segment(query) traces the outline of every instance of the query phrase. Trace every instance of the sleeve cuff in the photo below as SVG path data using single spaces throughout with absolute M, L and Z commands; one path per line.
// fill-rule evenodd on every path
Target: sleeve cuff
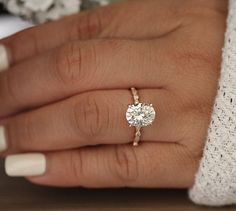
M 227 29 L 225 37 L 225 46 L 223 50 L 223 59 L 221 73 L 221 77 L 219 83 L 218 93 L 216 99 L 212 116 L 212 120 L 208 132 L 208 136 L 203 155 L 198 172 L 196 175 L 194 186 L 189 191 L 190 199 L 197 204 L 204 205 L 217 206 L 228 205 L 236 203 L 236 0 L 229 0 L 229 12 L 227 24 Z

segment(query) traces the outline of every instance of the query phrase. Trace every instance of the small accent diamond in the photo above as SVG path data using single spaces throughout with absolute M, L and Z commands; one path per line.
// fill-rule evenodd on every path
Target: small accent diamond
M 126 118 L 130 126 L 141 127 L 147 126 L 152 124 L 155 118 L 156 113 L 152 105 L 143 103 L 139 103 L 137 104 L 129 105 L 128 109 L 126 113 Z

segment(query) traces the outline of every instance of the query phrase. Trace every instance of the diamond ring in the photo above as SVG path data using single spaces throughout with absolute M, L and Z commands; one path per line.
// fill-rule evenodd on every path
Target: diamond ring
M 152 125 L 152 124 L 155 119 L 156 113 L 154 108 L 152 104 L 142 103 L 139 102 L 139 97 L 137 89 L 133 88 L 131 88 L 132 96 L 133 94 L 134 104 L 128 106 L 128 108 L 126 113 L 126 117 L 128 124 L 129 122 L 130 127 L 135 127 L 136 129 L 135 135 L 133 143 L 134 146 L 138 146 L 139 143 L 141 139 L 141 128 L 147 126 Z

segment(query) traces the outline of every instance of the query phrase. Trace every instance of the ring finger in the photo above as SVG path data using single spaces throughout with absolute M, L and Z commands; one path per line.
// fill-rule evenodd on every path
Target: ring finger
M 132 104 L 132 96 L 129 90 L 112 90 L 110 91 L 98 91 L 82 94 L 60 102 L 26 113 L 11 118 L 5 124 L 8 149 L 6 153 L 7 154 L 29 151 L 47 151 L 71 149 L 84 146 L 106 144 L 122 144 L 132 142 L 134 137 L 134 130 L 128 126 L 125 116 L 128 104 Z M 141 140 L 145 141 L 174 142 L 181 139 L 184 128 L 183 126 L 186 119 L 179 117 L 177 109 L 179 107 L 176 103 L 172 94 L 165 90 L 150 90 L 145 89 L 139 91 L 140 101 L 146 103 L 152 103 L 157 113 L 156 119 L 151 126 L 143 128 Z

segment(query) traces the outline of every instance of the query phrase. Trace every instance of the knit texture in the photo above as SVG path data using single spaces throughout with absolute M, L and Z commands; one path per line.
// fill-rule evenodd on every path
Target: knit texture
M 35 23 L 44 23 L 50 21 L 57 20 L 62 17 L 76 13 L 77 13 L 81 10 L 93 8 L 93 7 L 105 5 L 111 2 L 113 2 L 116 0 L 0 0 L 0 5 L 4 5 L 5 8 L 11 13 L 15 15 L 20 16 L 31 21 Z
M 199 170 L 196 176 L 195 184 L 189 192 L 189 196 L 195 203 L 203 205 L 210 205 L 215 206 L 228 205 L 236 203 L 236 0 L 229 0 L 229 12 L 227 24 L 227 30 L 225 38 L 225 46 L 223 50 L 223 58 L 221 76 L 219 83 L 218 93 L 215 104 L 211 122 L 208 133 L 208 138 L 204 150 L 204 154 L 200 164 Z

